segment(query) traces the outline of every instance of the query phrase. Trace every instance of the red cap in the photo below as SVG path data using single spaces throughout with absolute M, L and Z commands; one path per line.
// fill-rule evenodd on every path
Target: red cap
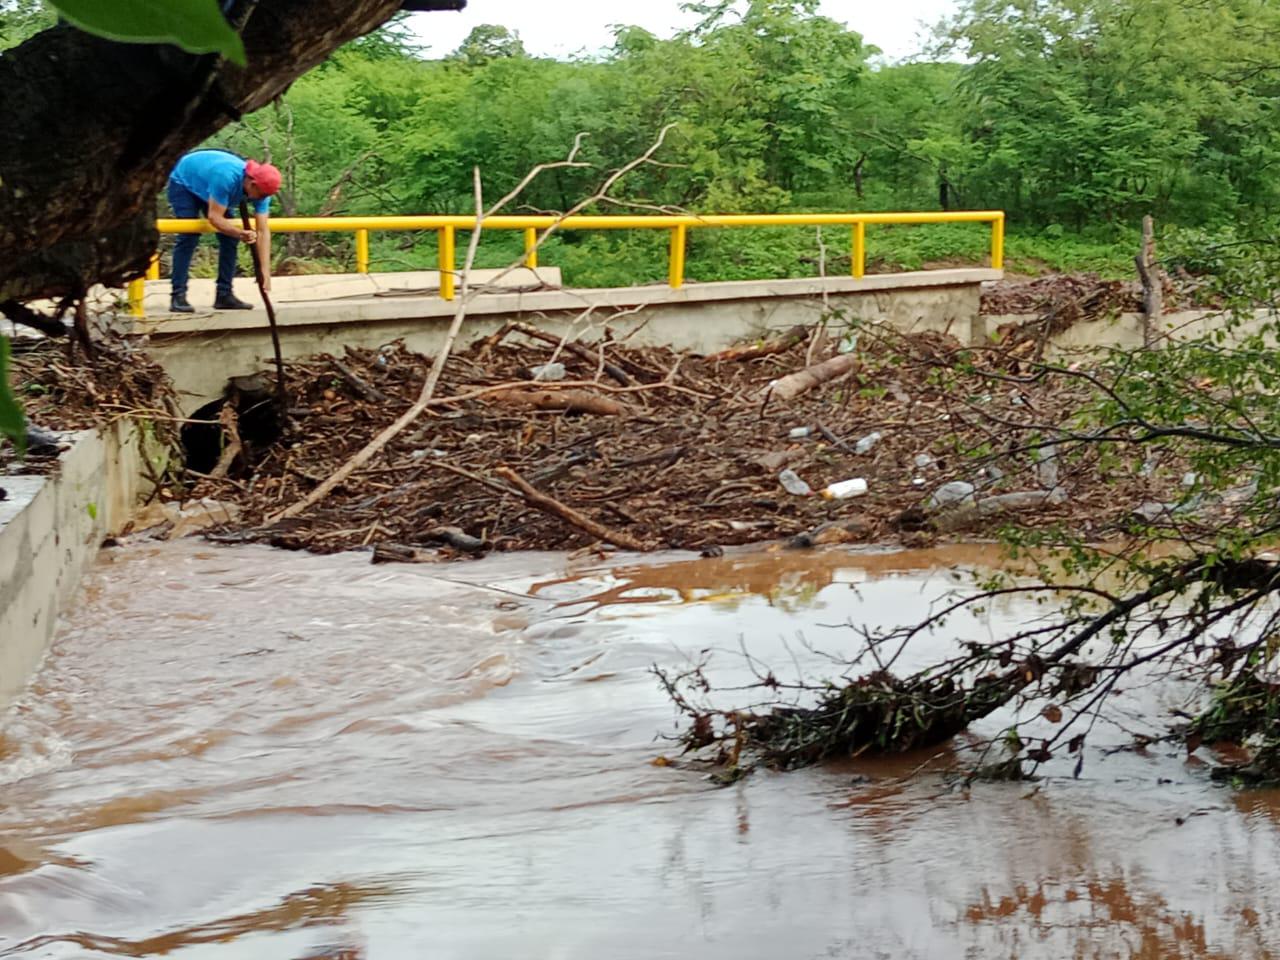
M 261 191 L 264 196 L 272 196 L 280 189 L 282 178 L 281 174 L 277 167 L 269 163 L 260 163 L 251 159 L 246 161 L 245 172 L 246 177 Z

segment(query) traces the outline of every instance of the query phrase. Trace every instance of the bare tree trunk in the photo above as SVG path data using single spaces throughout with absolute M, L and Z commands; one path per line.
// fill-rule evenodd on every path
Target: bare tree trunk
M 1144 312 L 1143 335 L 1143 350 L 1152 350 L 1156 334 L 1156 328 L 1163 313 L 1163 294 L 1161 273 L 1158 266 L 1155 251 L 1153 219 L 1149 214 L 1143 221 L 1143 235 L 1141 251 L 1135 258 L 1138 273 L 1143 286 L 1143 304 Z

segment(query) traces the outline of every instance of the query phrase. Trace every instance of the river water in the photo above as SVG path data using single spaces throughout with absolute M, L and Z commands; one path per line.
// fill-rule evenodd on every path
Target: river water
M 727 683 L 750 678 L 740 650 L 782 672 L 832 672 L 825 654 L 857 649 L 848 622 L 897 623 L 916 616 L 961 576 L 953 568 L 989 560 L 983 553 L 741 553 L 717 559 L 572 560 L 562 555 L 514 555 L 449 566 L 370 566 L 366 555 L 304 556 L 255 547 L 217 548 L 190 540 L 107 550 L 24 698 L 0 717 L 0 957 L 359 958 L 1083 958 L 1267 958 L 1280 956 L 1280 793 L 1235 793 L 1209 783 L 1205 762 L 1165 748 L 1104 754 L 1168 707 L 1178 691 L 1144 691 L 1098 732 L 1082 777 L 956 789 L 954 753 L 836 764 L 788 774 L 760 773 L 721 789 L 696 770 L 655 765 L 676 718 L 649 667 L 678 667 L 712 648 L 712 676 Z M 954 624 L 957 633 L 982 639 L 1034 612 L 1007 605 Z

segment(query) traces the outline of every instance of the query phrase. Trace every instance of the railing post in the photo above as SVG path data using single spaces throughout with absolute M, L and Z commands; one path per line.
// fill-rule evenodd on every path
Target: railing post
M 991 263 L 992 269 L 1002 270 L 1004 258 L 1005 226 L 1005 215 L 1001 213 L 992 221 L 992 240 Z
M 440 276 L 440 294 L 443 300 L 450 301 L 455 297 L 456 238 L 454 226 L 447 226 L 440 229 L 438 235 L 439 270 Z
M 538 266 L 537 241 L 537 232 L 535 228 L 526 228 L 524 232 L 525 266 L 532 270 L 536 270 Z
M 672 229 L 670 246 L 669 269 L 669 286 L 673 289 L 677 289 L 683 286 L 686 254 L 687 225 L 681 224 Z
M 369 270 L 369 229 L 356 229 L 355 234 L 356 273 L 367 274 Z
M 151 257 L 144 277 L 133 280 L 128 285 L 127 289 L 128 311 L 131 316 L 139 318 L 146 317 L 144 304 L 146 287 L 144 283 L 148 280 L 158 280 L 160 276 L 159 254 L 157 253 Z
M 851 263 L 852 269 L 852 277 L 861 278 L 865 276 L 866 246 L 865 242 L 866 230 L 866 222 L 859 221 L 854 225 L 853 233 Z
M 129 315 L 138 318 L 145 317 L 144 299 L 145 295 L 145 280 L 141 278 L 129 282 L 127 290 Z

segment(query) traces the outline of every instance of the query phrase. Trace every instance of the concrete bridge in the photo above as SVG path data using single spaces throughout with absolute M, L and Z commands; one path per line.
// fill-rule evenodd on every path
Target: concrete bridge
M 497 271 L 473 270 L 460 344 L 483 338 L 511 320 L 523 320 L 553 332 L 594 340 L 608 328 L 614 338 L 707 352 L 795 325 L 827 322 L 835 326 L 854 319 L 877 319 L 907 330 L 945 330 L 965 342 L 985 335 L 978 312 L 981 283 L 1002 277 L 1002 271 L 985 268 L 933 270 L 864 276 L 700 283 L 596 289 L 563 288 L 558 268 L 520 268 L 496 280 Z M 272 296 L 286 359 L 326 352 L 342 355 L 344 346 L 376 347 L 402 338 L 410 348 L 432 356 L 437 352 L 462 300 L 441 300 L 437 271 L 355 274 L 274 278 Z M 213 281 L 192 281 L 190 295 L 197 314 L 168 315 L 169 281 L 148 280 L 142 304 L 147 316 L 127 319 L 129 331 L 150 336 L 151 352 L 173 377 L 187 413 L 220 395 L 228 377 L 262 370 L 272 355 L 267 316 L 252 279 L 237 279 L 237 295 L 260 306 L 250 311 L 201 312 L 201 305 L 213 303 Z
M 473 270 L 462 284 L 457 263 L 457 234 L 478 229 L 474 216 L 425 216 L 283 218 L 272 221 L 272 232 L 351 232 L 354 236 L 355 274 L 274 278 L 272 291 L 285 357 L 342 352 L 343 346 L 375 347 L 399 339 L 422 354 L 436 354 L 460 305 L 466 312 L 461 345 L 487 335 L 512 319 L 530 322 L 551 331 L 589 340 L 604 334 L 705 352 L 795 325 L 875 318 L 908 330 L 946 330 L 966 341 L 986 334 L 977 327 L 981 282 L 1002 277 L 1004 214 L 999 211 L 949 211 L 945 212 L 602 216 L 499 215 L 484 218 L 482 231 L 520 231 L 524 238 L 523 265 L 508 271 Z M 167 315 L 168 283 L 153 279 L 131 286 L 129 331 L 150 336 L 153 355 L 171 374 L 189 412 L 220 395 L 227 377 L 257 371 L 271 353 L 266 310 Z M 686 283 L 685 270 L 689 231 L 763 227 L 850 230 L 850 275 L 799 279 Z M 552 233 L 598 230 L 661 230 L 670 234 L 667 280 L 662 284 L 603 289 L 565 288 L 559 269 L 538 264 L 539 248 Z M 990 227 L 990 267 L 865 275 L 868 225 L 966 223 Z M 407 273 L 370 273 L 370 231 L 424 231 L 436 233 L 439 270 Z M 161 233 L 211 232 L 203 220 L 159 220 Z M 213 301 L 212 282 L 193 282 L 189 297 L 195 306 Z M 237 283 L 240 297 L 260 304 L 252 280 Z

